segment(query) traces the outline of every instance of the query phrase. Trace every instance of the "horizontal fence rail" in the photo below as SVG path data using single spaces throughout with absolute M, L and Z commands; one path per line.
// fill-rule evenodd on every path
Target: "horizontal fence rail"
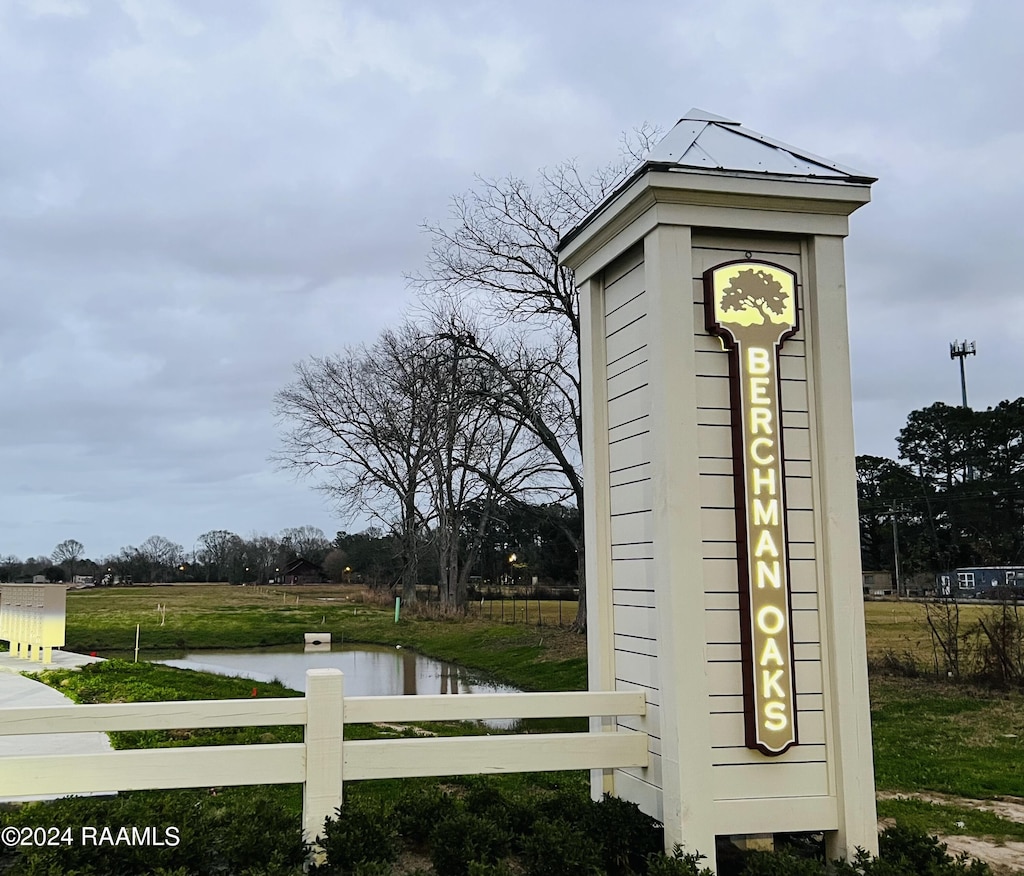
M 0 736 L 33 733 L 59 733 L 186 729 L 286 725 L 303 725 L 306 721 L 306 699 L 298 698 L 153 702 L 107 704 L 65 705 L 46 707 L 16 707 L 0 710 Z
M 344 723 L 401 723 L 463 720 L 635 716 L 646 715 L 646 699 L 641 692 L 596 692 L 477 694 L 434 696 L 345 697 L 343 674 L 337 669 L 308 669 L 306 696 L 293 698 L 21 707 L 0 710 L 0 735 L 295 725 L 304 726 L 304 742 L 255 745 L 201 746 L 115 751 L 90 754 L 14 756 L 0 757 L 0 798 L 216 786 L 303 783 L 303 832 L 311 843 L 322 831 L 323 823 L 342 803 L 344 781 L 392 778 L 648 766 L 648 734 L 623 730 L 599 733 L 505 734 L 344 741 Z

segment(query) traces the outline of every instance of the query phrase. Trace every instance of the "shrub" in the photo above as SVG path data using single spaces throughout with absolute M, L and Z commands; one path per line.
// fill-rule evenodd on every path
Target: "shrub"
M 559 789 L 553 794 L 539 800 L 535 807 L 535 820 L 561 820 L 578 828 L 583 828 L 594 821 L 593 810 L 596 805 L 585 790 Z
M 700 868 L 700 863 L 707 857 L 698 853 L 685 853 L 678 843 L 674 847 L 672 855 L 667 855 L 663 850 L 648 855 L 646 861 L 646 871 L 649 876 L 715 876 L 709 868 Z
M 468 876 L 516 876 L 508 864 L 503 861 L 494 864 L 472 861 L 469 865 Z
M 393 867 L 391 862 L 379 861 L 362 861 L 357 863 L 352 871 L 353 876 L 392 876 L 393 872 Z
M 922 676 L 922 668 L 914 654 L 908 650 L 899 653 L 891 649 L 887 649 L 878 657 L 869 659 L 869 670 L 875 673 L 910 678 L 916 678 Z
M 430 859 L 438 876 L 469 876 L 471 862 L 495 865 L 511 851 L 511 838 L 503 827 L 490 820 L 469 812 L 455 811 L 437 825 L 430 838 Z
M 600 840 L 563 820 L 536 823 L 531 835 L 522 842 L 521 862 L 526 876 L 592 876 L 603 873 Z
M 394 809 L 394 821 L 396 829 L 404 840 L 418 846 L 425 845 L 439 821 L 449 817 L 455 812 L 456 804 L 451 795 L 435 787 L 419 789 L 404 792 L 396 803 Z
M 301 873 L 306 851 L 295 811 L 281 804 L 287 793 L 276 787 L 229 789 L 215 796 L 206 791 L 131 792 L 108 798 L 71 798 L 31 804 L 0 814 L 0 824 L 18 826 L 58 824 L 70 831 L 73 842 L 56 846 L 18 847 L 10 857 L 0 857 L 0 872 L 45 876 L 58 873 L 73 873 L 77 876 L 133 876 L 140 873 L 187 874 L 191 876 L 213 876 L 225 873 L 250 873 L 254 876 L 281 876 Z M 164 846 L 84 842 L 82 828 L 100 825 L 110 828 L 113 839 L 121 827 L 151 828 Z M 167 842 L 167 826 L 179 829 L 177 845 Z
M 509 792 L 505 787 L 486 779 L 471 782 L 463 800 L 465 810 L 492 820 L 510 835 L 514 850 L 519 848 L 520 840 L 530 833 L 538 818 L 536 795 L 519 792 Z
M 589 835 L 601 844 L 603 865 L 608 876 L 625 876 L 643 872 L 648 855 L 663 849 L 663 830 L 661 824 L 641 811 L 636 804 L 605 794 L 601 800 L 591 808 L 588 829 Z
M 891 870 L 894 874 L 923 874 L 927 876 L 950 876 L 954 874 L 970 874 L 974 876 L 990 876 L 991 870 L 983 861 L 971 860 L 965 853 L 954 859 L 948 857 L 946 844 L 923 832 L 898 825 L 894 825 L 886 829 L 879 837 L 879 861 L 898 869 Z M 888 876 L 886 870 L 877 867 L 868 871 L 874 876 Z
M 327 818 L 321 840 L 321 846 L 326 855 L 326 862 L 316 872 L 345 876 L 357 873 L 360 866 L 375 863 L 389 864 L 399 858 L 400 848 L 392 807 L 378 800 L 356 798 L 345 803 L 337 812 L 336 818 Z M 372 872 L 368 867 L 362 867 L 367 873 Z
M 206 797 L 210 812 L 211 848 L 206 850 L 207 854 L 212 852 L 229 864 L 229 872 L 280 873 L 293 866 L 301 866 L 305 860 L 307 848 L 303 840 L 301 826 L 294 814 L 282 806 L 278 796 L 265 792 L 257 794 L 243 794 L 230 798 L 230 803 L 217 804 L 223 797 Z

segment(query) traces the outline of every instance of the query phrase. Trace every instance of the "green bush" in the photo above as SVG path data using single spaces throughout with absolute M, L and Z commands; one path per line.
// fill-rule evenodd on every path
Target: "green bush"
M 361 865 L 368 875 L 371 871 L 365 864 L 389 864 L 398 858 L 401 849 L 392 806 L 376 798 L 356 798 L 345 803 L 343 807 L 336 811 L 336 817 L 326 820 L 320 843 L 327 860 L 315 872 L 343 876 L 356 873 Z
M 636 804 L 605 794 L 602 799 L 591 807 L 588 828 L 589 835 L 600 840 L 603 865 L 608 876 L 627 876 L 644 872 L 648 855 L 663 849 L 663 830 L 661 824 L 641 811 Z
M 69 798 L 25 805 L 0 813 L 0 825 L 22 827 L 53 824 L 69 831 L 70 842 L 44 847 L 19 846 L 0 860 L 0 872 L 29 876 L 49 876 L 72 873 L 76 876 L 135 876 L 159 872 L 172 876 L 214 876 L 249 873 L 253 876 L 293 876 L 301 873 L 306 853 L 295 806 L 289 807 L 290 789 L 266 787 L 227 789 L 213 796 L 209 791 L 130 792 L 113 797 Z M 163 845 L 116 842 L 118 829 L 150 828 Z M 83 828 L 110 828 L 111 842 L 84 841 Z M 167 827 L 178 828 L 176 845 L 168 840 Z
M 450 816 L 456 808 L 455 800 L 450 794 L 436 787 L 422 790 L 418 789 L 404 792 L 395 804 L 393 814 L 396 829 L 402 838 L 416 846 L 425 846 L 438 822 Z
M 539 822 L 534 827 L 531 835 L 522 842 L 521 862 L 526 876 L 595 876 L 606 872 L 602 866 L 602 848 L 600 840 L 565 821 L 557 820 Z
M 462 800 L 463 806 L 465 810 L 493 821 L 511 836 L 513 851 L 519 851 L 522 839 L 528 836 L 537 820 L 537 793 L 525 793 L 522 789 L 515 790 L 484 777 L 474 777 L 468 781 L 468 788 Z
M 612 798 L 591 802 L 583 787 L 554 789 L 515 778 L 477 779 L 440 786 L 416 782 L 355 786 L 335 818 L 326 820 L 322 842 L 327 860 L 314 872 L 344 876 L 383 876 L 391 873 L 403 850 L 426 847 L 434 872 L 412 871 L 411 876 L 710 876 L 699 855 L 676 848 L 670 856 L 661 851 L 662 833 L 656 824 L 631 804 Z M 78 839 L 84 826 L 176 828 L 181 838 L 177 845 L 136 847 L 124 844 L 0 848 L 0 873 L 33 876 L 299 876 L 307 850 L 300 835 L 299 794 L 295 785 L 195 791 L 131 792 L 112 797 L 74 798 L 24 805 L 0 811 L 0 826 L 63 825 Z M 951 859 L 944 844 L 920 830 L 897 826 L 882 833 L 878 859 L 860 851 L 848 862 L 824 862 L 819 839 L 789 842 L 774 853 L 743 852 L 726 843 L 718 851 L 719 876 L 992 876 L 988 865 L 962 856 Z
M 362 861 L 357 863 L 352 871 L 353 876 L 392 876 L 394 870 L 391 862 L 381 861 Z
M 511 837 L 503 826 L 490 819 L 465 811 L 455 811 L 439 823 L 430 839 L 430 859 L 438 876 L 469 876 L 470 864 L 475 862 L 495 865 L 511 852 Z
M 493 864 L 474 861 L 469 864 L 468 876 L 516 876 L 515 872 L 511 869 L 507 863 L 503 861 Z M 415 874 L 410 874 L 410 876 L 415 876 Z
M 646 870 L 647 876 L 714 876 L 713 872 L 708 867 L 700 868 L 700 862 L 706 859 L 706 856 L 698 853 L 684 853 L 682 846 L 676 844 L 670 856 L 660 850 L 647 856 L 646 863 Z
M 594 822 L 593 811 L 595 805 L 586 789 L 560 788 L 550 795 L 538 799 L 534 808 L 536 821 L 561 820 L 581 830 Z
M 952 876 L 956 874 L 970 874 L 974 876 L 988 876 L 992 872 L 986 863 L 970 859 L 965 853 L 954 859 L 948 857 L 946 844 L 940 842 L 936 837 L 895 824 L 887 829 L 879 837 L 879 860 L 899 869 L 892 872 L 930 876 Z M 871 876 L 889 876 L 883 869 L 872 869 Z
M 801 856 L 786 849 L 772 853 L 748 852 L 741 855 L 742 865 L 734 869 L 720 864 L 720 876 L 991 876 L 991 871 L 987 864 L 970 858 L 965 854 L 955 858 L 948 857 L 946 845 L 937 839 L 922 832 L 898 826 L 888 828 L 880 837 L 879 857 L 875 858 L 859 849 L 852 860 L 827 863 Z

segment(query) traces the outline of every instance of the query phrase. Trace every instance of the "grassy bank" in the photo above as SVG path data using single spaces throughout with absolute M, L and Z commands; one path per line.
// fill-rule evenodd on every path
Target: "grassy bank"
M 876 786 L 882 797 L 878 804 L 879 817 L 892 819 L 900 824 L 938 834 L 989 837 L 998 842 L 1024 841 L 1024 824 L 984 810 L 960 798 L 975 800 L 1020 796 L 1024 790 L 1024 696 L 1018 692 L 996 691 L 932 680 L 874 677 L 871 681 L 872 723 Z
M 1018 795 L 1024 790 L 1024 696 L 1018 692 L 998 692 L 915 679 L 873 678 L 871 683 L 872 721 L 876 763 L 876 782 L 881 791 L 931 791 L 973 798 Z
M 332 587 L 312 587 L 270 589 L 214 585 L 190 587 L 155 587 L 84 591 L 68 594 L 67 648 L 88 653 L 128 653 L 134 648 L 136 624 L 140 625 L 141 659 L 148 653 L 210 648 L 238 648 L 302 643 L 305 631 L 330 632 L 335 643 L 402 644 L 429 656 L 470 667 L 524 690 L 572 690 L 586 687 L 586 647 L 584 637 L 556 627 L 504 623 L 472 616 L 455 620 L 418 618 L 407 612 L 396 625 L 393 608 L 369 605 L 356 601 L 355 591 Z

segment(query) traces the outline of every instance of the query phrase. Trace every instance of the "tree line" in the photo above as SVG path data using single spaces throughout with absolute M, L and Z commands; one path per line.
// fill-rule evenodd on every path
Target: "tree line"
M 190 550 L 162 535 L 153 535 L 138 545 L 127 545 L 115 553 L 97 558 L 87 558 L 84 544 L 73 537 L 60 542 L 49 555 L 32 556 L 23 560 L 13 555 L 0 555 L 0 582 L 28 580 L 39 574 L 51 580 L 70 582 L 77 576 L 91 577 L 97 583 L 151 582 L 156 583 L 193 582 L 267 583 L 280 576 L 289 563 L 299 557 L 306 558 L 318 565 L 325 563 L 334 545 L 319 528 L 307 525 L 284 529 L 277 535 L 254 534 L 245 538 L 226 530 L 212 530 L 199 536 Z
M 933 573 L 971 565 L 1024 565 L 1024 397 L 981 410 L 937 403 L 910 413 L 897 438 L 898 460 L 875 456 L 857 457 L 859 507 L 863 568 L 877 570 L 894 568 L 897 556 L 901 574 Z
M 408 547 L 397 534 L 374 527 L 355 534 L 340 530 L 331 540 L 315 525 L 286 528 L 276 535 L 252 534 L 247 539 L 225 529 L 212 530 L 199 536 L 190 550 L 158 534 L 137 545 L 130 545 L 106 557 L 88 558 L 83 543 L 73 538 L 60 542 L 49 555 L 32 556 L 23 560 L 13 555 L 0 555 L 0 583 L 31 581 L 37 574 L 52 582 L 72 582 L 76 576 L 92 577 L 94 584 L 165 583 L 205 583 L 260 584 L 283 583 L 291 563 L 303 559 L 328 582 L 360 584 L 388 592 L 400 590 Z M 575 584 L 576 552 L 564 535 L 564 529 L 579 529 L 576 508 L 556 505 L 533 508 L 504 503 L 490 519 L 483 544 L 471 568 L 471 581 L 477 589 L 506 584 L 530 585 L 535 580 L 547 587 L 570 588 Z M 421 567 L 438 566 L 437 542 L 425 532 L 414 546 Z

